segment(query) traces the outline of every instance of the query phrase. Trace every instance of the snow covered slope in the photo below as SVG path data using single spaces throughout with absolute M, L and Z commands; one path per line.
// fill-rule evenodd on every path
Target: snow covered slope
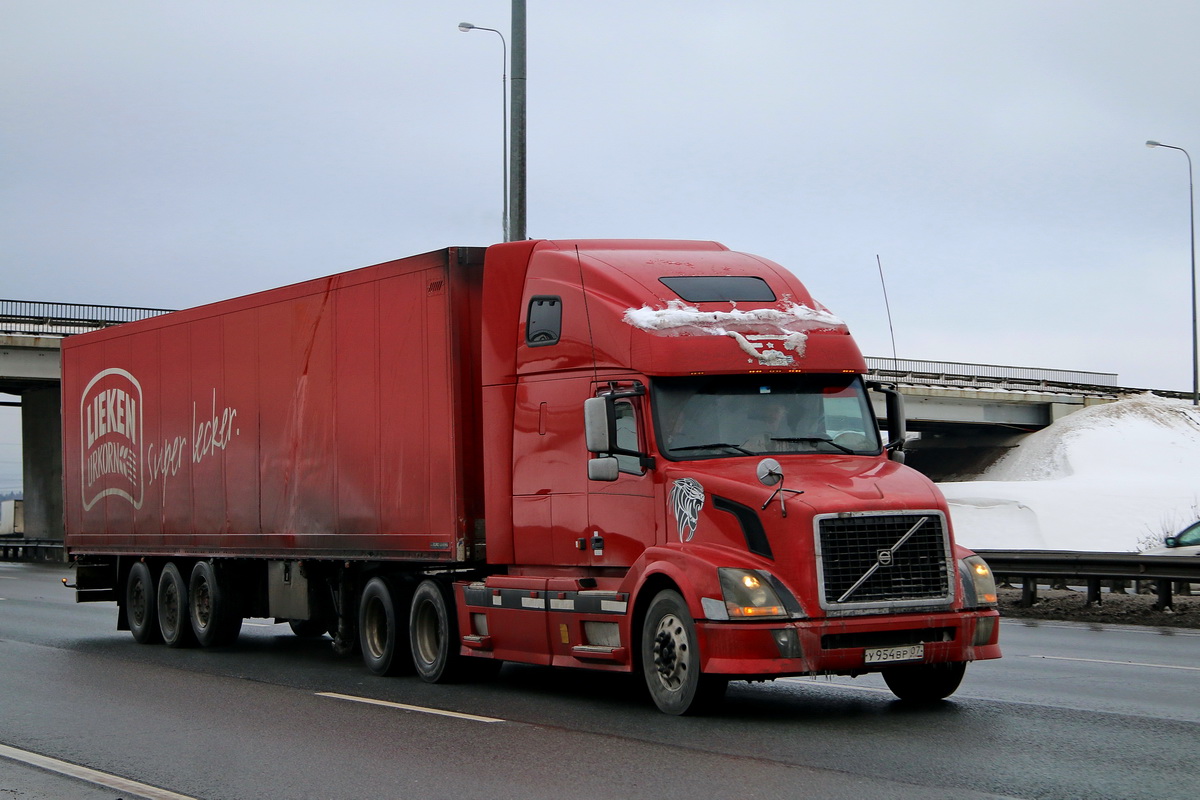
M 1162 542 L 1163 537 L 1200 518 L 1200 412 L 1190 404 L 1146 394 L 1078 411 L 1029 436 L 977 480 L 939 484 L 948 500 L 958 542 L 968 547 L 983 549 L 1051 549 L 1097 551 L 1136 551 Z

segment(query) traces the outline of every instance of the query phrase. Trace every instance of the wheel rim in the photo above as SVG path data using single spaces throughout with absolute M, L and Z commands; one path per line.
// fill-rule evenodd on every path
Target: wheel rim
M 212 612 L 212 606 L 210 586 L 207 581 L 200 581 L 193 595 L 193 600 L 196 620 L 200 628 L 207 628 L 211 620 Z
M 178 628 L 179 620 L 179 596 L 177 588 L 173 581 L 168 581 L 163 589 L 163 599 L 161 612 L 161 616 L 164 623 L 164 627 L 170 631 L 174 631 Z
M 129 607 L 131 620 L 134 626 L 140 627 L 145 624 L 148 612 L 148 597 L 145 582 L 136 579 L 130 587 L 129 600 Z
M 387 638 L 387 616 L 382 601 L 378 598 L 372 598 L 368 604 L 364 616 L 364 643 L 368 650 L 371 657 L 380 659 L 385 651 Z
M 441 639 L 440 622 L 436 608 L 428 601 L 422 601 L 416 610 L 413 623 L 414 627 L 415 653 L 421 662 L 427 665 L 432 665 L 438 660 Z
M 687 629 L 681 619 L 676 614 L 667 614 L 660 620 L 655 632 L 653 643 L 653 661 L 658 679 L 663 687 L 672 692 L 679 691 L 686 683 L 690 661 L 690 647 Z

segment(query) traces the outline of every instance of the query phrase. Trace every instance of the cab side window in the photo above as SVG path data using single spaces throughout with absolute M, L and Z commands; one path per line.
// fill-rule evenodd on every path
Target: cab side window
M 556 296 L 533 296 L 530 301 L 528 309 L 525 340 L 527 345 L 531 347 L 549 346 L 555 344 L 560 340 L 562 327 L 562 299 Z
M 616 444 L 619 449 L 636 452 L 643 452 L 638 426 L 637 410 L 631 400 L 620 400 L 615 403 L 616 421 Z M 615 454 L 620 472 L 639 475 L 645 473 L 638 457 L 626 454 Z

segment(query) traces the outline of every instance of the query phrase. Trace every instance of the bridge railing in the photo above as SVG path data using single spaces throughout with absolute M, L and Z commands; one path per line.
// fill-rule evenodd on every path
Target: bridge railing
M 171 309 L 165 309 L 0 299 L 0 332 L 25 335 L 46 336 L 62 336 L 79 333 L 169 313 Z
M 1022 583 L 1022 606 L 1031 606 L 1036 602 L 1038 579 L 1077 580 L 1087 585 L 1087 605 L 1101 602 L 1100 580 L 1137 581 L 1154 581 L 1157 594 L 1156 609 L 1163 609 L 1172 606 L 1172 583 L 1200 583 L 1200 557 L 1130 553 L 1034 550 L 976 550 L 977 554 L 984 558 L 999 581 L 1018 577 Z
M 63 540 L 43 539 L 31 539 L 18 536 L 0 536 L 0 561 L 9 562 L 50 561 L 65 561 L 65 549 Z
M 1034 388 L 1086 388 L 1094 390 L 1118 389 L 1118 375 L 1113 373 L 1007 366 L 985 364 L 873 357 L 865 357 L 869 370 L 878 377 L 919 383 L 935 383 L 943 385 L 985 385 L 994 387 L 1027 389 Z

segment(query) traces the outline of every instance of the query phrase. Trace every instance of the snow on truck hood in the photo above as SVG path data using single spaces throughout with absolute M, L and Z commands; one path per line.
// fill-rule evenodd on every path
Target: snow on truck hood
M 626 310 L 622 320 L 634 327 L 658 335 L 670 336 L 701 335 L 727 336 L 733 338 L 747 354 L 767 363 L 773 354 L 782 361 L 788 357 L 776 351 L 760 351 L 747 338 L 747 334 L 784 336 L 783 346 L 803 357 L 810 332 L 816 330 L 831 330 L 845 332 L 847 327 L 844 321 L 824 308 L 815 308 L 792 302 L 785 302 L 777 308 L 760 308 L 743 311 L 735 307 L 729 311 L 704 311 L 683 301 L 668 300 L 665 308 L 656 309 L 646 306 Z

